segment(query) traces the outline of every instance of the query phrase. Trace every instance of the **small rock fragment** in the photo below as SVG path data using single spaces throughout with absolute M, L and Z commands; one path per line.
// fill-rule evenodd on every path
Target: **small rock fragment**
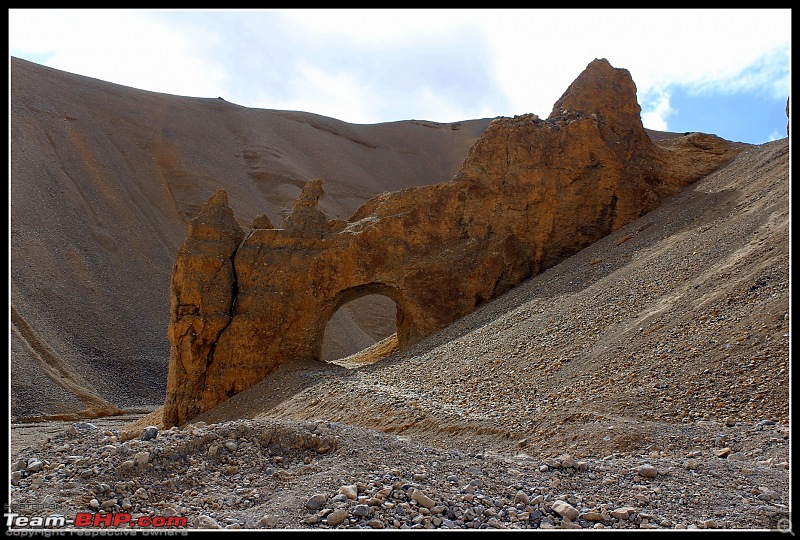
M 146 427 L 141 433 L 140 440 L 144 441 L 148 441 L 156 438 L 159 432 L 157 427 L 152 425 Z
M 331 526 L 336 526 L 342 523 L 347 517 L 347 511 L 343 509 L 336 509 L 328 515 L 326 519 L 326 523 Z
M 572 521 L 576 519 L 579 515 L 579 511 L 569 503 L 565 501 L 559 500 L 555 500 L 552 505 L 552 510 L 559 514 L 559 515 L 568 519 Z
M 357 493 L 358 493 L 356 485 L 345 485 L 340 488 L 339 493 L 345 495 L 349 499 L 353 500 L 357 499 Z
M 637 474 L 645 478 L 652 478 L 656 477 L 658 473 L 656 468 L 650 464 L 642 464 L 637 470 Z
M 310 510 L 317 510 L 323 507 L 328 497 L 323 494 L 315 494 L 306 501 L 305 507 Z

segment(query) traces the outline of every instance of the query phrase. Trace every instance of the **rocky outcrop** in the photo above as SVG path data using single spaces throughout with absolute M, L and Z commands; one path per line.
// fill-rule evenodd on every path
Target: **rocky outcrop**
M 212 198 L 194 221 L 176 262 L 172 285 L 171 357 L 163 424 L 178 425 L 258 382 L 280 364 L 298 359 L 320 358 L 326 324 L 341 305 L 366 294 L 383 294 L 397 305 L 397 338 L 400 349 L 424 338 L 520 283 L 655 208 L 659 202 L 733 158 L 740 147 L 714 136 L 697 133 L 658 146 L 651 141 L 641 123 L 636 88 L 627 70 L 614 68 L 605 60 L 593 60 L 557 102 L 547 120 L 531 114 L 495 120 L 472 148 L 456 176 L 450 182 L 381 194 L 363 205 L 349 220 L 328 220 L 315 204 L 323 195 L 322 180 L 309 181 L 281 229 L 254 227 L 243 240 L 222 191 Z
M 320 238 L 324 235 L 328 221 L 324 213 L 317 208 L 317 203 L 324 193 L 321 179 L 307 181 L 301 193 L 283 224 L 283 229 L 292 236 L 310 238 Z
M 190 223 L 187 237 L 178 254 L 172 275 L 171 290 L 171 316 L 168 333 L 171 346 L 165 410 L 173 411 L 182 410 L 185 414 L 194 415 L 206 409 L 205 397 L 200 391 L 206 384 L 205 378 L 209 367 L 215 364 L 216 345 L 223 331 L 230 323 L 237 296 L 237 277 L 234 265 L 234 254 L 245 235 L 227 204 L 227 194 L 220 190 L 208 201 L 199 214 Z

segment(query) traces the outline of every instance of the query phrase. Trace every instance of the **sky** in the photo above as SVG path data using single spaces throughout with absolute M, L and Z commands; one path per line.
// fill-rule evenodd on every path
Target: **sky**
M 446 123 L 464 120 L 533 113 L 545 118 L 570 84 L 594 58 L 606 58 L 614 67 L 627 69 L 635 82 L 645 128 L 666 131 L 700 131 L 736 141 L 758 144 L 786 137 L 786 104 L 791 82 L 791 9 L 400 9 L 179 10 L 9 9 L 9 55 L 54 68 L 144 90 L 194 97 L 219 97 L 246 107 L 310 112 L 360 125 L 414 119 Z

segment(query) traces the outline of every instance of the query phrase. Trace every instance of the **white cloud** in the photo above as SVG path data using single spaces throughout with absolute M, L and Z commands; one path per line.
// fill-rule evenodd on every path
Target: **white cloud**
M 383 45 L 396 42 L 412 43 L 419 40 L 428 41 L 435 39 L 465 25 L 476 27 L 480 25 L 482 10 L 452 9 L 289 9 L 279 11 L 298 26 L 311 38 L 332 38 L 364 43 Z
M 779 70 L 786 70 L 791 32 L 789 10 L 602 10 L 491 10 L 485 14 L 483 27 L 495 57 L 496 77 L 508 94 L 516 113 L 529 112 L 546 115 L 569 84 L 594 58 L 607 58 L 612 65 L 629 70 L 640 94 L 675 84 L 718 91 L 774 84 L 776 95 L 788 95 L 788 74 Z
M 661 131 L 668 131 L 668 124 L 667 119 L 669 115 L 675 112 L 670 105 L 670 95 L 667 91 L 653 90 L 639 98 L 642 109 L 641 115 L 643 126 L 650 129 Z
M 9 12 L 9 42 L 11 55 L 27 53 L 46 57 L 44 64 L 58 69 L 136 88 L 185 96 L 214 97 L 225 94 L 228 82 L 227 74 L 221 65 L 209 60 L 211 51 L 220 38 L 212 31 L 202 28 L 169 24 L 159 19 L 157 15 L 147 12 L 132 10 L 39 10 L 21 10 Z
M 426 120 L 431 119 L 442 123 L 459 121 L 477 118 L 497 116 L 487 108 L 479 109 L 473 109 L 468 112 L 461 107 L 457 106 L 448 96 L 429 87 L 425 86 L 415 93 L 410 101 L 404 106 L 409 110 L 418 111 L 413 119 L 422 119 Z
M 310 112 L 354 123 L 375 123 L 374 110 L 382 106 L 383 98 L 371 89 L 369 81 L 358 80 L 354 74 L 345 72 L 330 73 L 319 67 L 309 64 L 302 64 L 298 70 L 301 77 L 291 82 L 293 89 L 292 98 L 282 99 L 262 93 L 258 103 L 255 107 Z
M 751 63 L 738 66 L 738 71 L 721 75 L 717 77 L 705 76 L 698 80 L 682 83 L 694 94 L 706 94 L 710 93 L 729 94 L 744 92 L 750 92 L 778 99 L 783 98 L 790 93 L 789 52 L 788 48 L 767 50 L 762 56 Z
M 776 131 L 773 131 L 769 136 L 767 139 L 768 142 L 770 142 L 781 139 L 786 137 L 786 133 L 780 133 Z
M 791 10 L 679 9 L 521 9 L 284 10 L 196 11 L 186 18 L 182 12 L 151 10 L 10 10 L 9 31 L 11 55 L 18 51 L 46 58 L 45 65 L 133 87 L 187 96 L 224 97 L 245 106 L 309 111 L 361 124 L 415 118 L 439 121 L 531 113 L 547 116 L 566 88 L 594 58 L 607 58 L 613 66 L 628 69 L 636 83 L 648 127 L 664 126 L 671 111 L 665 89 L 678 85 L 690 92 L 758 91 L 779 97 L 789 95 L 790 76 L 788 72 L 791 31 Z M 413 62 L 428 66 L 429 52 L 443 48 L 456 57 L 478 58 L 477 63 L 454 62 L 454 70 L 438 78 L 451 84 L 439 88 L 424 69 L 416 70 L 422 79 L 399 88 L 397 77 L 375 77 L 376 66 L 385 66 L 396 75 Z M 491 82 L 481 85 L 476 96 L 475 73 Z M 474 77 L 460 79 L 468 69 Z

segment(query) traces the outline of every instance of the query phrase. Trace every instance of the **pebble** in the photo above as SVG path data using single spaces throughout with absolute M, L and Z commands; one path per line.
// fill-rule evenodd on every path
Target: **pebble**
M 348 514 L 347 510 L 341 509 L 336 509 L 328 515 L 326 519 L 326 523 L 331 526 L 336 526 L 342 523 L 347 518 Z
M 658 473 L 657 469 L 652 465 L 648 463 L 638 466 L 637 474 L 645 478 L 652 478 L 656 477 Z
M 217 521 L 213 518 L 207 515 L 199 515 L 196 520 L 196 528 L 201 529 L 220 529 L 221 527 Z
M 154 439 L 158 436 L 159 431 L 157 427 L 151 425 L 143 429 L 140 436 L 140 440 L 144 441 L 148 441 Z
M 133 460 L 136 465 L 141 467 L 145 465 L 149 462 L 151 458 L 151 454 L 146 451 L 138 452 L 133 456 Z
M 578 464 L 576 460 L 570 455 L 566 454 L 557 459 L 560 463 L 562 468 L 576 468 Z
M 277 518 L 271 515 L 267 515 L 262 517 L 259 521 L 259 526 L 263 528 L 274 529 L 277 523 Z
M 420 490 L 414 490 L 413 495 L 412 493 L 411 498 L 417 502 L 422 506 L 429 509 L 434 507 L 435 503 L 433 500 Z
M 621 507 L 623 508 L 618 508 L 610 511 L 610 515 L 615 518 L 621 520 L 627 520 L 633 510 L 632 508 L 626 507 Z
M 688 469 L 691 470 L 695 470 L 700 468 L 700 464 L 699 460 L 695 459 L 689 459 L 684 462 L 684 466 Z
M 306 501 L 305 507 L 311 510 L 317 510 L 323 507 L 328 498 L 323 494 L 315 494 Z
M 574 522 L 565 516 L 560 525 L 561 530 L 562 529 L 580 529 L 582 528 L 580 524 Z
M 356 485 L 345 485 L 340 488 L 339 493 L 343 495 L 348 499 L 352 499 L 353 500 L 357 499 L 358 493 L 358 489 Z
M 574 520 L 578 517 L 579 513 L 577 509 L 567 502 L 560 500 L 555 500 L 552 505 L 552 509 L 561 516 L 566 518 L 570 520 Z
M 516 504 L 521 504 L 525 505 L 529 504 L 530 500 L 528 495 L 523 491 L 518 491 L 515 496 L 513 502 L 516 506 Z
M 359 504 L 354 507 L 352 513 L 355 516 L 361 517 L 365 516 L 369 514 L 370 507 L 368 505 L 364 504 Z
M 719 449 L 716 449 L 714 453 L 719 458 L 724 458 L 728 457 L 731 453 L 732 452 L 731 448 L 727 447 Z

